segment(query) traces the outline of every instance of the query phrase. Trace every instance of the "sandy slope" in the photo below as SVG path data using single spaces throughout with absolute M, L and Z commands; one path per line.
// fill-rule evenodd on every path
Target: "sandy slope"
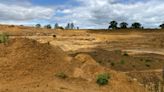
M 146 90 L 136 82 L 132 80 L 122 73 L 116 72 L 107 68 L 101 66 L 97 63 L 88 55 L 82 54 L 78 55 L 74 58 L 69 56 L 59 48 L 57 47 L 53 47 L 47 43 L 45 44 L 38 43 L 37 41 L 28 39 L 13 39 L 7 44 L 6 45 L 0 44 L 0 51 L 1 49 L 0 56 L 0 92 L 146 92 Z M 99 86 L 95 83 L 96 75 L 101 73 L 106 72 L 110 73 L 111 77 L 110 83 L 106 86 L 102 87 Z M 67 79 L 61 79 L 55 76 L 55 74 L 60 72 L 64 72 L 68 77 Z

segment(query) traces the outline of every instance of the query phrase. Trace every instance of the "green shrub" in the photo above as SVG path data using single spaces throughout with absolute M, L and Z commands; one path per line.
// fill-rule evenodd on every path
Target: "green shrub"
M 137 66 L 133 65 L 131 66 L 134 68 Z
M 115 63 L 113 62 L 111 62 L 111 66 L 115 66 Z
M 120 55 L 122 52 L 121 50 L 116 50 L 114 51 L 115 53 Z
M 6 33 L 1 33 L 0 36 L 0 43 L 6 43 L 8 41 L 9 37 Z
M 148 63 L 153 61 L 149 59 L 146 59 L 145 62 Z
M 145 64 L 147 68 L 148 67 L 149 69 L 150 65 L 151 64 Z
M 126 63 L 124 62 L 126 61 L 122 60 L 121 59 L 120 64 L 124 65 Z
M 60 78 L 63 79 L 67 78 L 68 77 L 65 73 L 61 72 L 56 74 L 55 75 L 55 76 Z
M 123 56 L 129 56 L 129 55 L 126 51 L 125 53 L 124 51 Z
M 104 74 L 100 74 L 97 76 L 97 80 L 96 83 L 101 86 L 106 85 L 108 84 L 110 77 L 111 76 L 107 73 L 102 73 Z

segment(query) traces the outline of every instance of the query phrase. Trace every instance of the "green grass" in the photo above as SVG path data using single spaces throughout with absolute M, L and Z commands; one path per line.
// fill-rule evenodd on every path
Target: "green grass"
M 68 77 L 64 72 L 60 72 L 60 73 L 55 74 L 55 76 L 62 79 L 66 79 Z
M 5 33 L 1 33 L 0 36 L 0 43 L 6 43 L 8 41 L 9 37 L 10 36 Z
M 101 73 L 103 74 L 99 74 L 97 77 L 97 79 L 96 83 L 100 86 L 107 85 L 109 81 L 110 77 L 111 76 L 107 73 Z
M 124 62 L 126 61 L 122 60 L 121 59 L 120 64 L 124 65 L 126 63 Z

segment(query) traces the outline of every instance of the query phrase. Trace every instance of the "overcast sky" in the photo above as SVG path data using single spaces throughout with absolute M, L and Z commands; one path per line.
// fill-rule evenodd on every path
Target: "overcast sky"
M 81 28 L 108 28 L 108 24 L 111 20 L 115 20 L 119 22 L 119 23 L 123 21 L 128 22 L 130 27 L 132 22 L 139 22 L 145 27 L 150 27 L 152 28 L 160 26 L 158 25 L 164 22 L 164 0 L 1 0 L 0 3 L 0 23 L 11 24 L 36 25 L 34 24 L 39 23 L 43 25 L 48 24 L 50 24 L 54 25 L 57 21 L 61 26 L 65 26 L 67 22 L 73 22 L 78 26 Z

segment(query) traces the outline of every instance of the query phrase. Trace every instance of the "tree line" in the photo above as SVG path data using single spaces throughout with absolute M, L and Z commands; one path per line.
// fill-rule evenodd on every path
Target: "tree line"
M 119 23 L 116 21 L 111 21 L 109 24 L 108 30 L 109 29 L 125 29 L 129 28 L 138 29 L 144 29 L 144 28 L 141 23 L 137 22 L 132 23 L 130 27 L 127 26 L 130 25 L 126 22 L 123 22 Z M 60 24 L 57 23 L 54 25 L 54 29 L 66 29 L 70 30 L 75 29 L 79 29 L 79 27 L 75 27 L 74 23 L 69 23 L 64 27 L 58 25 Z M 53 28 L 50 24 L 46 25 L 45 24 L 44 28 L 51 29 Z M 36 28 L 41 28 L 42 27 L 41 24 L 36 24 L 36 26 L 35 24 Z M 158 26 L 161 27 L 159 28 L 164 29 L 164 23 Z
M 48 25 L 44 25 L 44 28 L 50 29 L 66 29 L 70 30 L 75 29 L 79 29 L 79 27 L 75 27 L 74 23 L 68 23 L 65 27 L 65 28 L 61 26 L 60 27 L 58 23 L 57 22 L 54 26 L 54 28 L 49 24 Z M 35 27 L 37 28 L 41 28 L 42 27 L 41 24 L 36 24 Z
M 109 29 L 124 29 L 128 28 L 128 23 L 126 22 L 122 22 L 119 24 L 119 28 L 118 26 L 118 22 L 116 21 L 112 21 L 108 24 L 110 24 L 108 28 Z M 134 22 L 134 24 L 133 22 L 129 28 L 138 29 L 144 29 L 144 28 L 141 23 L 137 22 Z M 158 26 L 161 27 L 159 28 L 164 29 L 164 23 Z

